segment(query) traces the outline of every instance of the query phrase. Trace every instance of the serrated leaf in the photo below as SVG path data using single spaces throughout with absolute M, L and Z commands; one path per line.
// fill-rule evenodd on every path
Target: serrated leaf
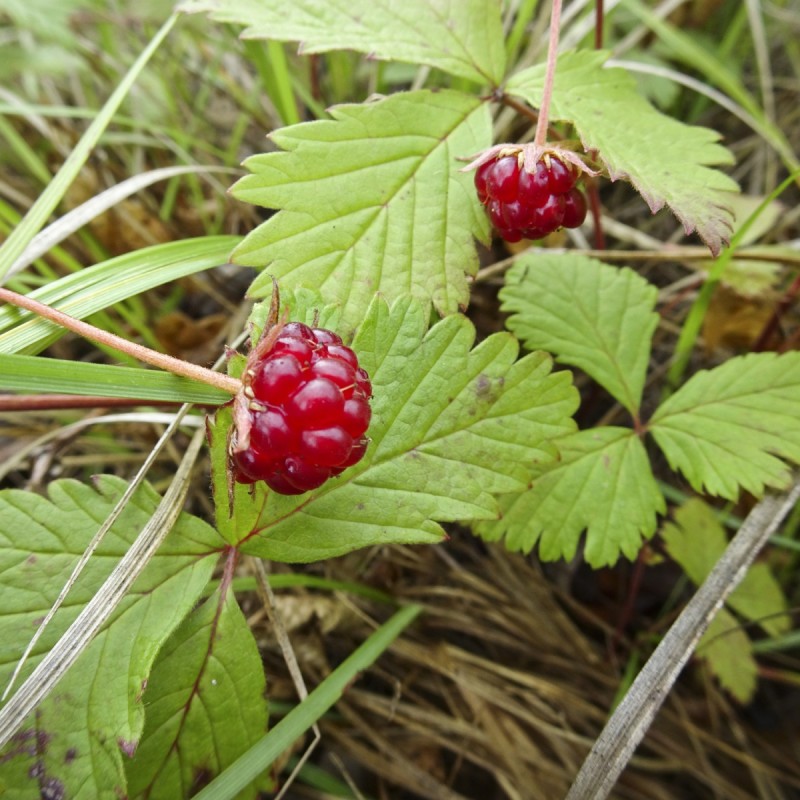
M 698 586 L 704 581 L 726 549 L 728 542 L 726 533 L 709 506 L 700 499 L 691 499 L 674 512 L 675 524 L 666 523 L 661 531 L 668 553 L 684 570 L 693 583 Z M 727 604 L 740 615 L 762 626 L 769 635 L 776 636 L 786 632 L 790 626 L 790 619 L 787 613 L 787 602 L 780 586 L 765 563 L 757 563 L 750 568 L 742 581 L 728 599 Z
M 222 598 L 218 590 L 188 617 L 162 647 L 152 671 L 144 696 L 147 712 L 142 740 L 134 758 L 126 763 L 129 791 L 132 797 L 146 796 L 150 800 L 187 798 L 232 763 L 265 734 L 267 722 L 264 669 L 256 643 L 231 591 Z M 257 797 L 259 785 L 252 785 L 236 796 L 243 799 Z
M 241 200 L 283 210 L 249 234 L 232 256 L 237 263 L 265 268 L 249 291 L 255 298 L 272 293 L 272 275 L 287 288 L 306 286 L 318 290 L 327 303 L 342 302 L 344 324 L 352 331 L 363 318 L 375 292 L 381 292 L 390 302 L 409 291 L 422 302 L 431 302 L 441 314 L 453 313 L 469 301 L 468 277 L 475 274 L 478 264 L 473 238 L 488 239 L 488 222 L 474 195 L 471 176 L 460 172 L 457 158 L 489 146 L 492 138 L 488 107 L 477 98 L 450 91 L 400 93 L 372 103 L 336 107 L 332 112 L 334 119 L 291 126 L 271 135 L 282 151 L 252 157 L 245 163 L 253 173 L 236 184 L 232 192 Z
M 0 390 L 33 393 L 61 393 L 105 397 L 120 397 L 138 399 L 143 401 L 190 402 L 217 405 L 229 401 L 231 394 L 204 383 L 157 370 L 54 359 L 37 356 L 11 355 L 0 354 Z
M 757 665 L 752 652 L 752 643 L 735 618 L 724 609 L 720 609 L 697 645 L 696 656 L 704 660 L 721 685 L 743 704 L 749 702 L 754 695 L 757 687 Z
M 734 358 L 710 371 L 699 372 L 657 409 L 648 427 L 673 468 L 681 471 L 695 490 L 734 500 L 742 489 L 756 496 L 762 495 L 766 486 L 780 488 L 789 484 L 790 469 L 782 459 L 800 463 L 800 353 L 760 353 Z
M 652 474 L 646 453 L 640 440 L 631 430 L 612 427 L 601 427 L 571 434 L 556 441 L 561 459 L 540 467 L 528 491 L 500 498 L 501 516 L 496 522 L 478 524 L 475 529 L 484 539 L 497 540 L 504 537 L 508 550 L 529 552 L 538 544 L 542 560 L 570 559 L 574 557 L 581 534 L 586 531 L 585 558 L 590 565 L 598 567 L 615 563 L 621 553 L 631 560 L 636 557 L 643 538 L 650 538 L 656 530 L 656 515 L 665 511 L 665 503 Z
M 575 428 L 570 416 L 579 401 L 568 372 L 552 374 L 549 356 L 536 352 L 517 362 L 517 342 L 508 334 L 495 334 L 470 351 L 476 331 L 463 315 L 450 315 L 425 333 L 428 316 L 422 306 L 407 297 L 390 307 L 378 297 L 358 332 L 352 346 L 373 380 L 372 421 L 368 434 L 372 441 L 363 460 L 317 490 L 299 497 L 284 497 L 258 489 L 253 497 L 237 490 L 235 513 L 225 535 L 246 552 L 279 561 L 314 561 L 362 547 L 393 542 L 437 542 L 443 534 L 438 522 L 494 517 L 498 511 L 494 494 L 519 490 L 525 486 L 535 464 L 549 461 L 556 455 L 551 440 Z M 260 517 L 250 533 L 237 523 L 238 516 L 256 514 Z M 223 447 L 224 426 L 219 416 L 212 446 Z M 214 480 L 218 491 L 224 491 L 218 471 Z
M 734 218 L 729 206 L 730 193 L 738 191 L 736 183 L 713 166 L 733 163 L 730 152 L 717 143 L 720 135 L 709 129 L 688 125 L 660 113 L 638 94 L 633 78 L 623 69 L 602 67 L 609 53 L 585 50 L 566 53 L 559 57 L 550 111 L 551 119 L 572 122 L 586 150 L 595 150 L 612 180 L 627 179 L 642 195 L 654 214 L 666 204 L 680 220 L 687 234 L 695 230 L 715 256 L 730 238 Z M 541 104 L 545 69 L 543 64 L 518 72 L 508 82 L 507 93 L 520 97 L 535 107 Z
M 525 344 L 528 349 L 542 349 L 555 354 L 558 361 L 580 368 L 598 382 L 635 416 L 638 412 L 649 359 L 652 336 L 660 318 L 654 311 L 658 290 L 631 270 L 612 267 L 582 255 L 553 253 L 522 257 L 512 267 L 500 292 L 503 311 L 514 313 L 506 324 Z
M 223 542 L 211 527 L 197 519 L 184 514 L 112 617 L 71 669 L 13 738 L 0 759 L 0 786 L 6 786 L 7 797 L 23 800 L 50 788 L 51 795 L 88 800 L 126 795 L 122 753 L 134 752 L 144 723 L 142 691 L 159 648 L 193 606 L 211 575 Z M 0 682 L 4 687 L 31 635 L 61 589 L 80 554 L 125 489 L 125 481 L 101 475 L 93 488 L 69 479 L 50 483 L 48 498 L 12 489 L 0 493 Z M 27 676 L 94 594 L 155 511 L 160 498 L 152 488 L 144 484 L 105 537 L 38 644 L 21 677 Z
M 288 4 L 279 0 L 190 0 L 181 5 L 182 10 L 190 12 L 209 12 L 216 21 L 247 25 L 242 37 L 300 42 L 299 53 L 308 54 L 349 48 L 366 54 L 371 58 L 426 64 L 480 83 L 499 84 L 503 77 L 505 64 L 500 0 L 325 0 L 294 0 Z

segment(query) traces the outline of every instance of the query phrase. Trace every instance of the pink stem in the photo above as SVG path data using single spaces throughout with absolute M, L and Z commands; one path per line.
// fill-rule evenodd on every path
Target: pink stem
M 549 110 L 552 94 L 557 60 L 560 31 L 561 0 L 553 0 L 550 25 L 550 30 L 545 80 L 534 142 L 537 147 L 543 147 L 547 140 L 547 130 L 549 122 Z
M 136 359 L 177 375 L 210 385 L 235 396 L 241 390 L 241 382 L 237 379 L 158 352 L 138 344 L 134 343 L 70 316 L 28 297 L 0 287 L 0 299 L 47 319 L 86 338 L 132 356 Z

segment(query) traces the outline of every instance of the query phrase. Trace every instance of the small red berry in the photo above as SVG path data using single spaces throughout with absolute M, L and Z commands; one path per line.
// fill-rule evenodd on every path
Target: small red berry
M 247 484 L 263 481 L 276 493 L 290 495 L 300 494 L 319 487 L 327 480 L 363 458 L 369 440 L 365 438 L 371 415 L 369 400 L 373 392 L 369 376 L 359 365 L 356 355 L 334 332 L 291 321 L 282 328 L 269 351 L 259 355 L 255 364 L 250 364 L 245 377 L 249 419 L 249 446 L 242 450 L 232 449 L 233 474 L 236 481 Z
M 563 226 L 576 228 L 585 220 L 586 206 L 584 195 L 576 188 L 578 171 L 554 155 L 549 153 L 536 162 L 534 169 L 531 173 L 521 166 L 517 155 L 504 156 L 484 163 L 475 172 L 475 185 L 479 200 L 483 205 L 492 224 L 502 238 L 512 243 L 523 238 L 541 238 Z

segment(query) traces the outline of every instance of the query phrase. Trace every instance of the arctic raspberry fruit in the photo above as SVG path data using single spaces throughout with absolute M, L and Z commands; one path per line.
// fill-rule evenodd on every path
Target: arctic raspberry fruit
M 249 447 L 238 450 L 235 441 L 232 453 L 233 476 L 237 482 L 249 484 L 263 480 L 274 492 L 290 495 L 303 493 L 319 487 L 326 481 L 362 459 L 369 441 L 365 436 L 371 417 L 370 400 L 372 389 L 368 374 L 360 367 L 355 353 L 334 332 L 292 321 L 283 327 L 269 350 L 250 363 L 244 380 L 249 418 Z
M 586 217 L 586 201 L 584 195 L 576 186 L 578 176 L 576 170 L 550 153 L 537 161 L 534 172 L 529 172 L 521 166 L 518 155 L 506 155 L 483 163 L 476 171 L 474 179 L 478 198 L 484 206 L 492 224 L 505 241 L 516 242 L 523 238 L 536 239 L 543 237 L 563 226 L 573 228 L 580 226 Z

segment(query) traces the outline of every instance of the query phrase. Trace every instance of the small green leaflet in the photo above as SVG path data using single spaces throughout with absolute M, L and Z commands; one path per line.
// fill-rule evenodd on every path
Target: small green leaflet
M 733 358 L 713 370 L 699 372 L 660 406 L 650 421 L 649 429 L 673 468 L 681 471 L 695 490 L 735 500 L 741 488 L 758 497 L 763 494 L 765 487 L 784 488 L 790 480 L 790 469 L 781 459 L 800 463 L 800 352 L 786 354 L 760 353 Z
M 714 618 L 696 648 L 695 655 L 706 662 L 712 674 L 716 676 L 721 686 L 727 690 L 738 700 L 743 703 L 748 703 L 753 697 L 757 688 L 757 664 L 752 652 L 752 643 L 736 618 L 723 607 Z
M 507 549 L 529 553 L 538 542 L 542 560 L 571 559 L 575 555 L 582 532 L 586 530 L 585 558 L 594 568 L 615 563 L 621 553 L 633 560 L 640 549 L 642 537 L 649 538 L 656 531 L 656 515 L 665 511 L 665 503 L 653 477 L 644 447 L 633 431 L 624 428 L 600 427 L 561 438 L 556 443 L 560 452 L 560 460 L 542 465 L 534 476 L 531 490 L 500 498 L 501 516 L 498 521 L 474 526 L 479 535 L 488 540 L 498 540 L 504 536 Z
M 233 522 L 219 525 L 224 536 L 248 553 L 280 561 L 315 561 L 366 546 L 396 542 L 438 542 L 444 533 L 437 522 L 493 518 L 498 512 L 494 494 L 522 490 L 536 465 L 549 462 L 557 455 L 550 441 L 575 429 L 571 416 L 579 401 L 568 372 L 552 374 L 550 357 L 538 352 L 517 361 L 517 344 L 509 334 L 495 334 L 471 350 L 476 331 L 462 315 L 450 315 L 426 332 L 428 318 L 423 306 L 407 297 L 391 306 L 377 297 L 352 344 L 373 385 L 371 443 L 364 460 L 314 492 L 296 497 L 279 496 L 260 488 L 251 496 L 244 486 L 236 490 Z M 224 417 L 218 417 L 212 438 L 216 498 L 228 499 L 221 467 L 225 435 Z M 240 516 L 248 521 L 244 527 L 238 523 Z
M 488 240 L 488 221 L 474 195 L 472 176 L 460 172 L 457 158 L 475 153 L 491 144 L 491 125 L 488 106 L 479 99 L 451 91 L 401 93 L 367 104 L 339 106 L 332 110 L 333 119 L 286 127 L 270 136 L 283 151 L 254 156 L 245 163 L 253 174 L 236 183 L 232 192 L 241 200 L 282 210 L 247 236 L 232 256 L 237 263 L 265 268 L 250 289 L 251 296 L 266 296 L 272 292 L 272 275 L 286 288 L 310 287 L 319 290 L 326 302 L 342 302 L 344 322 L 351 332 L 363 318 L 376 291 L 391 301 L 408 292 L 423 302 L 432 302 L 440 314 L 453 313 L 469 301 L 468 277 L 475 274 L 478 264 L 473 238 Z
M 733 163 L 730 152 L 717 143 L 720 135 L 709 129 L 687 125 L 660 113 L 638 94 L 634 79 L 622 68 L 603 68 L 608 52 L 588 51 L 567 52 L 558 58 L 550 118 L 573 123 L 586 150 L 595 150 L 613 180 L 629 180 L 646 201 L 654 214 L 667 204 L 681 222 L 687 234 L 695 230 L 716 256 L 729 240 L 733 223 L 729 202 L 730 193 L 738 191 L 736 183 L 713 166 Z M 508 81 L 507 90 L 537 108 L 541 102 L 545 68 L 543 64 L 523 70 Z
M 264 670 L 256 643 L 231 591 L 223 599 L 217 590 L 204 604 L 192 612 L 161 649 L 149 679 L 143 700 L 147 710 L 141 743 L 132 760 L 125 762 L 130 797 L 145 796 L 151 800 L 171 800 L 191 797 L 204 784 L 220 773 L 265 734 L 267 722 Z M 258 784 L 236 796 L 244 800 L 258 796 Z
M 504 76 L 505 60 L 500 0 L 324 0 L 294 0 L 288 3 L 278 0 L 190 0 L 181 4 L 181 10 L 191 12 L 209 12 L 216 21 L 247 25 L 242 37 L 300 42 L 300 54 L 320 53 L 333 50 L 350 49 L 366 54 L 371 58 L 426 64 L 482 84 L 498 85 Z
M 123 754 L 135 751 L 144 723 L 142 692 L 159 648 L 189 612 L 209 580 L 224 543 L 212 528 L 198 519 L 184 514 L 104 629 L 16 735 L 0 759 L 0 786 L 14 787 L 8 798 L 39 797 L 42 787 L 51 786 L 53 795 L 85 800 L 126 795 Z M 0 493 L 0 683 L 4 686 L 37 625 L 63 586 L 80 554 L 127 486 L 122 480 L 100 475 L 93 488 L 68 479 L 50 483 L 48 499 L 31 492 L 8 490 Z M 23 680 L 91 598 L 153 514 L 161 498 L 147 484 L 138 491 L 101 544 L 40 641 L 23 674 Z
M 654 309 L 657 297 L 657 289 L 630 269 L 613 267 L 580 255 L 552 253 L 522 256 L 507 273 L 506 284 L 500 292 L 503 311 L 514 313 L 506 324 L 525 344 L 528 349 L 542 349 L 556 354 L 558 361 L 580 368 L 598 382 L 634 415 L 638 414 L 650 353 L 651 340 L 659 318 Z
M 661 532 L 668 553 L 683 569 L 696 586 L 701 584 L 722 555 L 728 543 L 726 534 L 711 508 L 700 499 L 691 499 L 675 511 L 675 523 L 666 523 Z M 752 643 L 733 615 L 723 610 L 706 633 L 698 646 L 697 655 L 705 659 L 722 684 L 741 702 L 750 700 L 756 688 L 756 666 L 752 654 Z M 760 624 L 769 635 L 777 636 L 789 630 L 791 621 L 787 611 L 787 602 L 779 585 L 765 563 L 757 563 L 750 568 L 742 582 L 728 599 L 727 606 L 746 619 Z

